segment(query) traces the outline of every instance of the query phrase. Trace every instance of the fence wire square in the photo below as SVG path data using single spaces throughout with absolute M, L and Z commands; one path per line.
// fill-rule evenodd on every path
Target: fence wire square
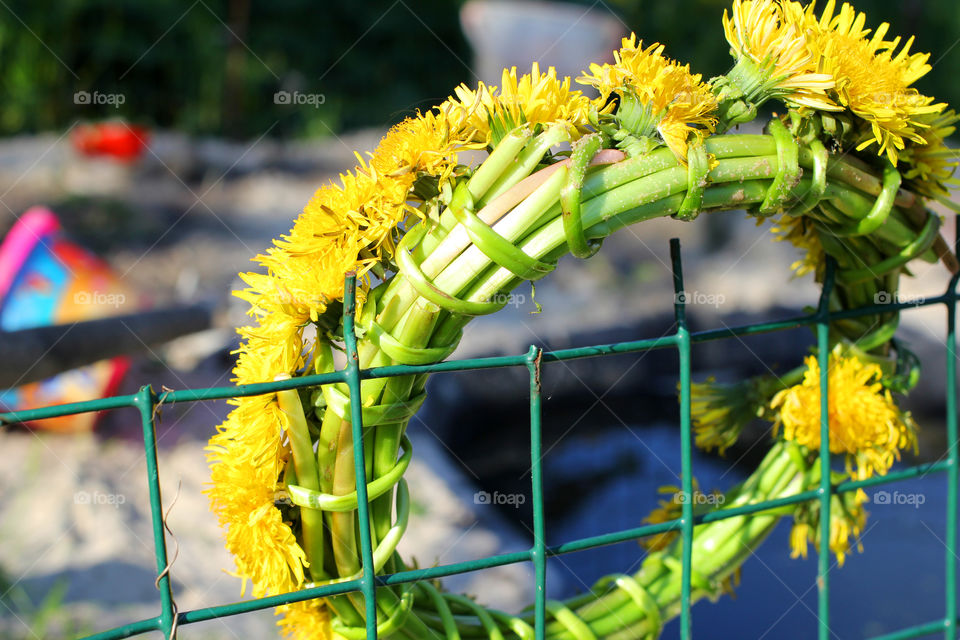
M 282 381 L 236 386 L 156 392 L 144 385 L 137 393 L 19 412 L 0 413 L 0 424 L 133 407 L 139 412 L 143 429 L 160 608 L 159 615 L 86 636 L 83 640 L 110 640 L 159 631 L 168 640 L 175 639 L 178 626 L 271 608 L 283 604 L 354 592 L 363 593 L 366 612 L 366 635 L 371 640 L 378 637 L 376 610 L 377 588 L 465 573 L 508 564 L 530 562 L 534 567 L 535 638 L 543 639 L 547 612 L 554 606 L 546 600 L 547 558 L 670 531 L 680 531 L 682 542 L 680 637 L 687 640 L 693 637 L 691 610 L 692 544 L 695 525 L 771 510 L 806 501 L 820 501 L 821 533 L 818 548 L 818 640 L 830 639 L 830 575 L 829 530 L 832 495 L 892 483 L 932 473 L 946 473 L 948 483 L 944 583 L 944 617 L 871 639 L 897 640 L 943 633 L 945 638 L 957 637 L 957 584 L 958 442 L 956 380 L 956 287 L 960 275 L 955 275 L 942 295 L 915 302 L 878 305 L 831 313 L 828 304 L 834 281 L 834 264 L 828 259 L 819 305 L 814 312 L 782 320 L 692 333 L 688 330 L 679 240 L 670 243 L 675 299 L 675 332 L 662 337 L 549 351 L 532 346 L 522 355 L 466 359 L 419 366 L 402 365 L 360 369 L 354 328 L 355 278 L 348 277 L 345 287 L 343 325 L 348 364 L 344 369 L 327 374 L 304 376 Z M 363 571 L 359 578 L 284 594 L 180 612 L 172 597 L 157 456 L 155 417 L 160 405 L 218 400 L 345 382 L 352 398 L 359 396 L 361 380 L 424 373 L 438 373 L 504 367 L 525 367 L 528 373 L 532 505 L 534 522 L 532 546 L 528 550 L 489 556 L 480 559 L 374 576 L 364 460 L 362 412 L 359 403 L 350 403 Z M 679 361 L 679 380 L 682 513 L 678 519 L 547 545 L 545 537 L 541 443 L 541 367 L 550 362 L 653 350 L 675 348 Z M 821 391 L 820 487 L 783 498 L 694 515 L 691 419 L 691 346 L 697 343 L 793 329 L 802 326 L 816 327 Z M 936 462 L 910 466 L 864 480 L 831 483 L 828 398 L 829 323 L 834 320 L 943 304 L 947 311 L 946 362 L 946 406 L 947 452 Z M 954 245 L 960 247 L 960 225 Z

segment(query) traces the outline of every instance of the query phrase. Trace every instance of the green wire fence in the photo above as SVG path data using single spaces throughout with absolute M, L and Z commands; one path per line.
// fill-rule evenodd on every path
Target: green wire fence
M 910 303 L 883 304 L 831 313 L 827 305 L 834 282 L 834 262 L 828 260 L 822 292 L 816 312 L 779 321 L 691 333 L 687 327 L 683 278 L 679 242 L 675 238 L 670 245 L 675 295 L 675 333 L 658 338 L 549 351 L 532 346 L 524 355 L 468 359 L 421 366 L 398 365 L 366 369 L 359 368 L 354 330 L 355 278 L 351 275 L 346 281 L 343 322 L 347 361 L 344 370 L 274 382 L 227 387 L 167 391 L 157 394 L 147 385 L 134 394 L 25 411 L 0 414 L 0 423 L 13 423 L 81 413 L 132 407 L 139 411 L 143 427 L 160 606 L 160 615 L 90 635 L 85 640 L 112 640 L 159 630 L 167 640 L 175 639 L 178 626 L 270 608 L 283 604 L 361 591 L 365 601 L 367 638 L 376 639 L 376 587 L 426 580 L 515 563 L 531 562 L 535 570 L 534 610 L 536 638 L 543 638 L 548 604 L 545 591 L 547 558 L 679 529 L 683 542 L 680 635 L 684 640 L 692 638 L 691 599 L 691 551 L 695 525 L 770 510 L 805 501 L 819 500 L 821 531 L 818 553 L 818 639 L 830 638 L 829 534 L 831 495 L 945 471 L 948 479 L 943 617 L 873 639 L 891 640 L 921 637 L 942 632 L 947 639 L 957 637 L 957 585 L 958 443 L 955 341 L 958 273 L 941 296 Z M 363 572 L 359 578 L 278 595 L 188 611 L 178 611 L 172 596 L 157 459 L 155 416 L 161 405 L 223 399 L 346 382 L 352 398 L 360 395 L 360 380 L 417 374 L 484 369 L 502 367 L 525 367 L 529 373 L 531 477 L 534 543 L 528 550 L 489 556 L 482 559 L 374 576 L 368 509 L 360 403 L 351 404 Z M 541 452 L 541 366 L 548 362 L 663 349 L 676 348 L 679 359 L 681 470 L 683 499 L 680 519 L 627 529 L 547 546 L 545 539 Z M 818 488 L 775 500 L 694 515 L 691 422 L 691 346 L 696 343 L 790 329 L 802 326 L 816 326 L 821 392 L 821 480 Z M 830 321 L 939 304 L 947 308 L 946 373 L 947 453 L 937 462 L 910 466 L 864 480 L 831 484 L 827 385 Z M 954 245 L 960 247 L 960 226 Z

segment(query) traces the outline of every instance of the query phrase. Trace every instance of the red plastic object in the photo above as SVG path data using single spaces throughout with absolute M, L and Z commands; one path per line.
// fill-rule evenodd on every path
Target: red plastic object
M 98 123 L 77 125 L 70 134 L 73 145 L 80 153 L 90 156 L 104 156 L 111 157 L 124 162 L 133 162 L 141 156 L 149 141 L 149 133 L 146 128 L 121 121 L 110 121 Z

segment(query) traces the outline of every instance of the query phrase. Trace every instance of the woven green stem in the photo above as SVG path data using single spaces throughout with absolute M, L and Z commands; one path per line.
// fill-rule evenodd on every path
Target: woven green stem
M 599 243 L 593 246 L 589 245 L 585 236 L 581 216 L 581 206 L 583 183 L 589 163 L 593 157 L 603 147 L 603 137 L 598 132 L 584 137 L 573 145 L 570 169 L 566 184 L 562 188 L 560 199 L 562 211 L 562 219 L 564 231 L 570 251 L 577 258 L 587 258 L 593 255 L 599 249 Z
M 517 157 L 514 163 L 505 169 L 497 180 L 482 197 L 476 199 L 480 204 L 494 199 L 529 175 L 541 161 L 548 150 L 552 147 L 562 142 L 571 140 L 564 126 L 554 125 L 535 137 Z
M 716 595 L 719 583 L 730 575 L 769 533 L 781 516 L 762 512 L 751 515 L 735 517 L 695 527 L 693 560 L 704 583 L 690 594 L 693 600 Z M 623 589 L 611 592 L 577 609 L 577 613 L 597 635 L 604 637 L 644 638 L 659 626 Z M 775 445 L 744 485 L 754 487 L 749 491 L 734 489 L 726 495 L 734 495 L 724 508 L 730 508 L 790 495 L 801 489 L 800 481 L 803 470 L 798 468 L 784 443 Z M 678 538 L 668 549 L 650 554 L 633 578 L 656 598 L 659 610 L 655 615 L 669 619 L 679 614 L 680 588 L 680 573 L 672 568 L 679 559 L 682 541 Z M 564 638 L 562 625 L 554 622 L 548 626 L 548 638 Z
M 650 553 L 634 576 L 615 576 L 601 579 L 590 593 L 564 604 L 554 603 L 548 608 L 554 618 L 546 627 L 546 638 L 553 640 L 580 640 L 587 637 L 632 639 L 649 637 L 657 633 L 662 623 L 679 614 L 680 584 L 679 558 L 682 542 L 678 539 L 666 549 Z M 698 568 L 698 578 L 694 583 L 693 600 L 717 596 L 721 582 L 733 573 L 774 528 L 783 513 L 766 511 L 696 526 L 692 559 Z M 743 485 L 728 492 L 724 508 L 731 508 L 786 496 L 803 489 L 805 466 L 798 466 L 786 443 L 777 443 Z M 517 619 L 528 625 L 532 622 L 532 613 L 519 618 L 503 614 L 495 617 L 500 635 L 491 634 L 490 621 L 480 620 L 474 603 L 467 605 L 457 596 L 442 594 L 454 606 L 451 611 L 442 611 L 432 598 L 433 612 L 421 609 L 417 611 L 426 623 L 437 630 L 449 628 L 450 623 L 456 624 L 458 638 L 524 637 L 524 627 L 516 624 Z
M 310 490 L 319 490 L 320 487 L 316 461 L 306 419 L 297 390 L 287 390 L 277 392 L 278 405 L 286 416 L 288 427 L 287 431 L 290 443 L 298 483 Z M 301 522 L 303 541 L 303 547 L 310 565 L 310 575 L 315 581 L 325 578 L 324 565 L 324 539 L 323 516 L 321 512 L 310 509 L 301 509 Z M 289 379 L 290 375 L 276 377 L 279 379 Z
M 490 189 L 501 177 L 508 168 L 516 163 L 517 157 L 532 136 L 531 128 L 518 128 L 505 136 L 497 145 L 485 161 L 475 171 L 469 182 L 471 195 L 478 201 L 485 196 Z
M 350 436 L 350 423 L 342 418 L 343 413 L 328 407 L 323 416 L 317 455 L 323 478 L 321 491 L 348 497 L 355 490 L 355 472 L 352 461 L 352 440 Z M 327 513 L 336 568 L 339 575 L 355 575 L 359 570 L 355 511 Z M 482 196 L 507 168 L 511 166 L 530 137 L 529 133 L 521 130 L 508 135 L 490 158 L 475 173 L 471 182 L 477 196 Z M 365 448 L 371 459 L 367 477 L 380 477 L 394 467 L 398 448 L 406 421 L 381 426 Z M 410 307 L 418 298 L 415 291 L 402 276 L 397 276 L 386 286 L 379 327 L 390 331 L 404 320 Z M 365 405 L 375 402 L 381 394 L 391 397 L 406 399 L 416 383 L 411 377 L 363 381 L 361 392 Z M 386 541 L 395 530 L 390 524 L 391 496 L 383 496 L 371 507 L 372 527 L 371 533 L 374 540 Z M 411 348 L 428 340 L 430 332 L 421 312 L 424 308 L 421 304 L 417 312 L 405 322 L 406 328 L 398 338 L 401 343 Z M 364 340 L 357 345 L 362 367 L 390 364 L 390 358 L 368 340 Z M 331 603 L 347 625 L 360 626 L 362 605 L 354 597 L 349 599 L 355 607 L 346 606 L 342 598 L 331 598 Z M 387 609 L 400 605 L 395 597 L 386 596 Z M 435 318 L 437 311 L 435 307 L 427 316 Z M 420 627 L 417 620 L 411 626 Z
M 705 150 L 722 162 L 709 174 L 712 182 L 738 182 L 750 180 L 750 176 L 772 178 L 776 169 L 776 144 L 770 136 L 746 134 L 713 136 L 704 141 Z M 604 195 L 606 204 L 616 197 L 609 194 L 616 188 L 676 166 L 676 161 L 669 149 L 661 148 L 641 157 L 632 158 L 599 168 L 586 177 L 581 196 L 585 202 Z M 877 178 L 857 167 L 847 158 L 829 158 L 825 174 L 836 184 L 843 184 L 869 195 L 879 194 L 883 187 Z M 398 291 L 381 315 L 381 325 L 389 326 L 388 320 L 406 312 L 417 295 L 401 273 L 389 284 Z M 423 241 L 425 258 L 422 268 L 426 276 L 432 277 L 444 270 L 459 253 L 458 249 L 431 254 L 431 248 L 443 247 L 447 241 L 432 240 L 432 234 L 427 234 Z M 648 215 L 621 216 L 622 220 L 616 220 L 615 209 L 609 212 L 600 210 L 604 215 L 594 222 L 594 237 L 602 237 L 628 224 L 655 216 Z M 749 198 L 750 187 L 744 182 L 742 191 L 738 188 L 729 193 L 727 208 L 737 208 L 758 200 Z M 799 154 L 800 167 L 814 169 L 821 160 L 815 152 L 801 147 Z M 559 205 L 553 210 L 544 211 L 536 222 L 525 224 L 529 228 L 541 229 L 560 214 Z M 898 191 L 897 205 L 912 205 L 914 201 L 912 194 Z M 709 189 L 703 204 L 705 209 L 720 208 L 721 203 L 711 201 Z M 509 273 L 501 273 L 500 288 L 509 280 Z M 523 217 L 522 211 L 510 211 L 509 217 Z M 450 240 L 461 230 L 456 226 L 450 233 Z M 643 209 L 633 204 L 632 211 L 638 215 Z M 797 191 L 808 197 L 810 189 Z M 527 255 L 538 255 L 524 246 Z M 487 298 L 498 291 L 494 290 L 487 293 Z M 631 202 L 627 200 L 626 209 L 630 209 Z M 466 234 L 460 232 L 461 243 Z M 552 166 L 545 171 L 557 171 Z M 630 197 L 629 191 L 620 195 Z M 678 174 L 673 181 L 681 181 Z M 474 260 L 483 260 L 474 254 Z M 482 210 L 478 216 L 484 218 Z

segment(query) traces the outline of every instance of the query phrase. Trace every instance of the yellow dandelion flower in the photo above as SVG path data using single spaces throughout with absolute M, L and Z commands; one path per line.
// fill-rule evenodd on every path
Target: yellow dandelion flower
M 790 265 L 795 277 L 800 277 L 810 273 L 819 274 L 824 265 L 825 255 L 820 239 L 815 227 L 810 219 L 804 216 L 792 216 L 785 213 L 769 231 L 775 234 L 774 242 L 788 241 L 803 252 L 803 257 Z
M 342 175 L 339 184 L 330 184 L 318 190 L 288 234 L 256 259 L 268 272 L 240 274 L 249 287 L 234 294 L 250 303 L 249 313 L 256 323 L 238 330 L 243 339 L 233 377 L 238 384 L 272 381 L 279 374 L 294 374 L 305 365 L 304 327 L 323 313 L 330 301 L 342 298 L 345 275 L 350 271 L 361 275 L 392 257 L 401 224 L 413 210 L 409 203 L 411 186 L 422 175 L 436 176 L 441 182 L 450 176 L 463 141 L 451 137 L 447 121 L 434 113 L 403 121 L 388 133 L 366 164 L 361 158 L 358 168 Z M 301 586 L 307 557 L 274 501 L 278 480 L 290 453 L 282 442 L 286 418 L 272 395 L 233 399 L 235 407 L 207 447 L 213 482 L 208 492 L 212 507 L 226 531 L 226 547 L 235 556 L 237 576 L 252 581 L 254 595 L 281 593 Z M 313 632 L 327 627 L 321 603 L 285 607 L 286 620 L 296 620 L 291 627 L 308 629 L 306 637 L 327 637 Z M 359 293 L 362 298 L 370 283 L 364 281 Z
M 864 29 L 865 17 L 846 2 L 834 16 L 835 2 L 830 0 L 826 5 L 818 23 L 817 48 L 820 53 L 819 70 L 835 78 L 834 92 L 838 103 L 869 124 L 870 130 L 858 144 L 857 149 L 861 150 L 876 144 L 878 155 L 885 155 L 895 166 L 907 140 L 925 145 L 922 131 L 930 126 L 923 117 L 941 112 L 947 105 L 934 102 L 934 98 L 923 95 L 910 86 L 929 71 L 928 53 L 909 53 L 913 42 L 912 36 L 897 52 L 901 39 L 885 40 L 890 24 L 884 23 L 868 38 L 869 30 Z
M 907 188 L 928 197 L 949 196 L 951 187 L 956 188 L 960 183 L 953 175 L 960 163 L 960 151 L 949 147 L 945 143 L 945 139 L 955 132 L 955 126 L 960 117 L 951 110 L 940 114 L 920 118 L 929 126 L 923 133 L 925 144 L 907 144 L 905 150 L 899 154 L 901 159 L 906 165 L 903 175 Z
M 413 171 L 390 177 L 380 175 L 374 167 L 362 164 L 358 169 L 341 175 L 341 184 L 330 184 L 318 190 L 297 219 L 289 234 L 274 242 L 275 246 L 256 258 L 283 287 L 278 293 L 276 287 L 260 292 L 244 292 L 239 295 L 255 304 L 259 293 L 282 303 L 287 311 L 301 315 L 306 313 L 312 321 L 326 309 L 328 302 L 342 298 L 345 274 L 354 271 L 361 279 L 358 288 L 359 299 L 364 299 L 369 283 L 364 276 L 376 265 L 390 259 L 400 233 L 398 226 L 415 211 L 408 202 L 409 190 L 416 177 Z M 424 154 L 419 154 L 419 163 L 437 168 L 440 161 L 426 160 Z M 383 164 L 392 162 L 387 154 L 374 157 L 377 162 Z M 249 284 L 251 276 L 243 276 Z
M 586 131 L 592 101 L 577 90 L 571 90 L 569 77 L 559 78 L 552 66 L 543 74 L 537 63 L 533 63 L 531 73 L 518 76 L 516 67 L 503 70 L 500 88 L 480 82 L 475 90 L 464 84 L 455 89 L 455 93 L 437 108 L 449 124 L 454 136 L 480 143 L 484 146 L 497 143 L 502 136 L 519 125 L 526 123 L 546 125 L 559 124 L 566 126 L 574 140 Z
M 282 311 L 302 323 L 317 320 L 330 301 L 342 299 L 345 274 L 353 271 L 360 279 L 358 298 L 362 303 L 369 285 L 366 274 L 377 265 L 389 262 L 401 233 L 399 227 L 410 215 L 421 215 L 411 204 L 415 196 L 410 192 L 417 178 L 425 175 L 435 177 L 440 184 L 448 179 L 457 163 L 457 151 L 467 146 L 467 142 L 453 136 L 446 118 L 431 113 L 404 120 L 390 130 L 366 162 L 361 159 L 357 168 L 340 176 L 340 182 L 327 184 L 316 192 L 295 222 L 291 231 L 255 260 L 267 269 L 268 274 L 247 273 L 241 276 L 250 287 L 235 294 L 250 303 L 254 314 Z
M 226 547 L 234 556 L 237 576 L 243 579 L 244 590 L 247 580 L 252 581 L 254 595 L 276 594 L 296 589 L 303 583 L 306 558 L 290 527 L 274 504 L 274 495 L 289 453 L 281 442 L 285 419 L 273 395 L 238 398 L 230 401 L 235 407 L 207 445 L 212 483 L 207 492 L 213 510 L 226 534 Z M 242 328 L 239 332 L 244 338 L 234 370 L 234 381 L 240 384 L 270 381 L 279 373 L 292 373 L 303 366 L 302 324 L 296 319 L 280 311 L 269 312 L 259 311 L 259 325 Z
M 670 485 L 659 487 L 658 493 L 668 496 L 668 499 L 658 500 L 658 506 L 642 521 L 649 524 L 658 524 L 682 518 L 682 508 L 684 495 L 681 487 Z M 704 495 L 700 490 L 698 481 L 693 477 L 694 513 L 698 514 L 714 508 L 718 504 L 722 504 L 722 494 L 716 491 L 709 495 Z M 677 536 L 680 530 L 669 530 L 640 540 L 640 544 L 649 550 L 654 551 L 666 548 Z
M 852 354 L 844 354 L 837 348 L 830 356 L 828 384 L 830 451 L 836 454 L 846 454 L 848 473 L 855 479 L 865 479 L 877 473 L 883 476 L 900 456 L 900 450 L 916 446 L 915 424 L 909 413 L 901 412 L 881 382 L 882 370 L 877 364 L 864 362 Z M 818 360 L 815 356 L 808 356 L 802 382 L 778 393 L 771 403 L 771 409 L 780 410 L 775 428 L 782 428 L 783 437 L 816 451 L 820 446 L 820 389 Z
M 726 396 L 715 383 L 715 379 L 711 377 L 704 383 L 692 383 L 691 388 L 691 409 L 696 446 L 705 450 L 716 449 L 722 456 L 728 447 L 735 443 L 743 426 L 731 419 L 732 408 Z
M 865 528 L 867 515 L 862 505 L 868 500 L 864 491 L 859 490 L 833 496 L 831 500 L 830 528 L 828 546 L 835 555 L 839 566 L 843 566 L 847 555 L 851 552 L 855 544 L 859 551 L 863 550 L 859 538 Z M 820 503 L 813 501 L 798 507 L 794 517 L 794 521 L 789 538 L 791 550 L 791 558 L 808 558 L 808 545 L 812 544 L 817 548 L 820 538 L 819 516 L 820 512 Z
M 620 96 L 620 105 L 617 112 L 618 120 L 634 134 L 641 136 L 659 135 L 682 163 L 686 161 L 688 141 L 691 135 L 701 140 L 705 134 L 715 131 L 717 102 L 709 86 L 701 82 L 702 75 L 691 73 L 689 67 L 663 56 L 664 46 L 656 43 L 646 47 L 633 34 L 628 38 L 624 38 L 620 49 L 614 53 L 615 62 L 611 64 L 590 64 L 590 72 L 578 77 L 578 82 L 598 88 L 601 101 L 606 101 L 611 94 L 616 93 Z
M 433 111 L 404 120 L 391 128 L 370 156 L 370 165 L 378 174 L 392 178 L 410 174 L 426 174 L 437 177 L 441 183 L 447 180 L 457 163 L 457 151 L 469 147 L 468 142 L 451 137 L 450 124 L 447 119 Z
M 679 486 L 667 485 L 659 488 L 658 493 L 669 496 L 669 499 L 658 500 L 658 506 L 642 521 L 649 524 L 658 524 L 682 518 L 682 502 L 676 499 L 678 495 L 682 495 L 682 490 Z M 657 551 L 665 548 L 678 536 L 679 530 L 672 530 L 656 534 L 640 540 L 640 544 L 650 551 Z
M 734 0 L 730 17 L 724 10 L 723 23 L 724 33 L 737 62 L 728 76 L 744 93 L 748 101 L 758 105 L 770 98 L 776 97 L 793 104 L 823 110 L 840 109 L 826 93 L 835 86 L 831 74 L 818 71 L 817 62 L 808 37 L 809 21 L 799 3 L 780 0 Z
M 241 384 L 272 381 L 276 375 L 283 373 L 291 374 L 303 366 L 303 343 L 302 338 L 303 324 L 295 318 L 283 313 L 270 313 L 259 316 L 257 325 L 243 327 L 237 330 L 244 340 L 237 352 L 238 356 L 234 372 L 233 382 Z
M 274 494 L 282 464 L 279 455 L 269 460 L 267 444 L 253 442 L 249 434 L 244 433 L 248 427 L 256 430 L 275 419 L 268 411 L 242 410 L 234 412 L 207 448 L 212 465 L 212 486 L 207 491 L 212 508 L 226 534 L 226 548 L 234 557 L 236 568 L 235 574 L 243 580 L 242 592 L 248 580 L 252 580 L 254 597 L 291 591 L 303 584 L 306 557 L 289 524 L 283 521 L 281 512 L 274 506 Z M 241 417 L 252 419 L 255 423 L 240 423 Z
M 278 612 L 284 616 L 278 622 L 282 634 L 291 640 L 324 640 L 333 637 L 330 627 L 330 617 L 329 612 L 320 600 L 311 600 L 278 607 Z
M 746 425 L 755 419 L 763 417 L 770 399 L 781 386 L 776 377 L 761 376 L 732 384 L 719 384 L 712 376 L 702 383 L 692 383 L 691 388 L 691 412 L 696 445 L 701 449 L 710 450 L 716 449 L 721 455 L 736 442 Z
M 795 559 L 801 557 L 806 560 L 808 551 L 808 542 L 814 533 L 812 528 L 808 523 L 802 522 L 798 522 L 793 525 L 790 532 L 789 541 L 791 549 L 791 558 Z
M 866 512 L 861 505 L 867 501 L 866 493 L 861 490 L 857 490 L 834 500 L 831 508 L 829 549 L 837 556 L 838 565 L 842 567 L 853 546 L 852 540 L 856 540 L 858 550 L 862 553 L 863 547 L 859 540 L 866 523 Z

